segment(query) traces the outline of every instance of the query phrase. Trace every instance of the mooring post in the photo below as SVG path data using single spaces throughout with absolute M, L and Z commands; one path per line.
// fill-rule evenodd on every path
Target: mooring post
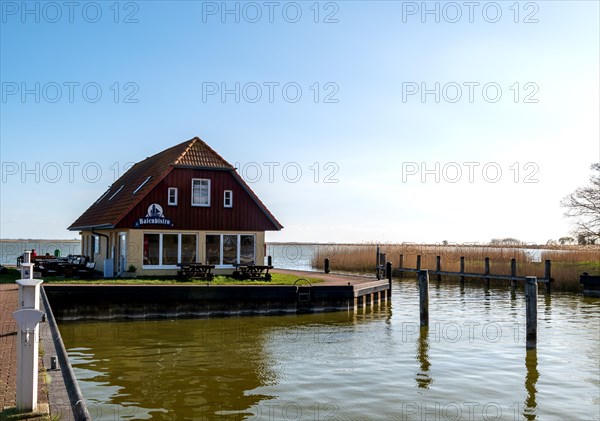
M 551 260 L 545 260 L 545 270 L 544 277 L 546 281 L 546 293 L 550 294 L 551 290 L 551 285 L 552 281 L 551 274 Z
M 381 257 L 380 252 L 380 248 L 378 244 L 376 247 L 376 277 L 378 280 L 381 279 L 380 262 Z
M 330 274 L 330 262 L 328 258 L 324 259 L 324 273 L 328 274 L 329 272 Z
M 462 256 L 460 258 L 460 272 L 461 274 L 465 272 L 465 258 L 466 257 Z M 461 285 L 464 285 L 465 279 L 465 277 L 464 276 L 460 276 L 460 281 Z
M 538 295 L 537 282 L 537 277 L 526 277 L 526 345 L 526 349 L 535 349 L 537 346 L 537 299 Z
M 31 252 L 25 251 L 22 267 L 22 279 L 15 281 L 19 286 L 19 309 L 11 314 L 18 324 L 17 348 L 16 407 L 19 412 L 34 412 L 37 408 L 38 382 L 39 336 L 39 325 L 45 313 L 39 310 L 40 294 L 40 285 L 43 281 L 39 279 L 34 279 L 34 263 L 31 257 Z
M 484 262 L 484 275 L 489 275 L 490 273 L 490 259 L 489 257 L 485 257 Z M 484 276 L 486 289 L 489 289 L 490 287 L 490 278 L 486 276 L 485 278 Z
M 441 271 L 441 256 L 436 256 L 436 272 L 438 272 L 437 275 L 437 282 L 440 282 L 441 280 L 441 274 L 438 273 Z
M 391 296 L 392 286 L 392 264 L 391 262 L 387 262 L 386 265 L 386 273 L 389 286 L 389 288 L 388 288 L 390 296 Z
M 418 272 L 419 293 L 420 313 L 420 326 L 429 326 L 429 314 L 428 307 L 429 302 L 428 298 L 429 282 L 429 275 L 427 270 L 422 270 Z
M 421 270 L 421 255 L 417 255 L 416 266 L 417 271 Z
M 403 264 L 404 256 L 405 255 L 401 254 L 399 256 L 399 277 L 401 278 L 403 277 L 403 273 L 402 268 L 403 270 Z
M 511 277 L 515 278 L 516 276 L 516 260 L 517 259 L 513 258 L 511 260 Z M 511 282 L 511 288 L 515 289 L 517 285 L 517 283 L 516 279 L 512 279 Z
M 271 267 L 272 267 L 272 257 L 270 254 L 267 258 L 267 265 Z

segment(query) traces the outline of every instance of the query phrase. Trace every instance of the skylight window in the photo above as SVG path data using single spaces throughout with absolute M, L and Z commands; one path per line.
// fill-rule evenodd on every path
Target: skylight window
M 106 191 L 95 203 L 96 204 L 103 200 L 108 194 L 110 190 L 110 188 L 113 186 L 110 186 Z
M 142 182 L 139 187 L 138 186 L 132 194 L 133 195 L 134 195 L 149 181 L 152 177 L 153 176 L 148 176 L 145 181 Z
M 108 200 L 110 201 L 111 200 L 124 188 L 124 185 L 122 185 Z

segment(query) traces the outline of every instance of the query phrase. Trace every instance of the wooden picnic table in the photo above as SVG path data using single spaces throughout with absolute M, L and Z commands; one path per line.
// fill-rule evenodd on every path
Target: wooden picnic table
M 180 265 L 181 269 L 178 271 L 178 275 L 185 280 L 196 279 L 203 279 L 209 281 L 213 279 L 214 275 L 212 271 L 215 267 L 215 265 L 207 265 L 196 263 L 191 263 L 187 265 Z
M 272 275 L 268 271 L 273 268 L 273 266 L 263 265 L 238 265 L 237 269 L 234 273 L 234 277 L 237 277 L 241 279 L 264 280 L 271 281 Z

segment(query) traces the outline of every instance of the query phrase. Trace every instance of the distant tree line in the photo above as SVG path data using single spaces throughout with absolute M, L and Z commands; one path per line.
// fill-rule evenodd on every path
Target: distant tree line
M 490 245 L 520 245 L 524 244 L 523 242 L 515 238 L 505 238 L 501 239 L 495 238 L 490 241 Z

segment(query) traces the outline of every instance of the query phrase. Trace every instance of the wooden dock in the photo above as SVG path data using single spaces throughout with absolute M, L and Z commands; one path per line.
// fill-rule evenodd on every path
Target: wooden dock
M 475 278 L 482 279 L 489 283 L 490 280 L 498 280 L 511 281 L 511 285 L 514 287 L 518 281 L 525 282 L 529 277 L 527 276 L 517 276 L 517 263 L 515 258 L 511 259 L 511 274 L 492 274 L 490 270 L 490 257 L 484 259 L 484 273 L 468 272 L 465 269 L 465 257 L 460 257 L 460 271 L 446 271 L 442 270 L 442 263 L 441 256 L 436 256 L 436 270 L 428 270 L 429 275 L 435 275 L 437 281 L 441 281 L 442 276 L 459 277 L 461 282 L 465 282 L 465 278 Z M 416 268 L 407 268 L 403 267 L 404 256 L 400 254 L 399 261 L 399 267 L 394 270 L 395 274 L 400 277 L 405 273 L 418 273 L 422 270 L 421 265 L 421 255 L 417 255 L 416 264 Z M 544 265 L 544 278 L 537 278 L 537 282 L 545 283 L 546 287 L 546 292 L 551 292 L 551 285 L 553 281 L 551 274 L 551 260 L 545 260 Z

